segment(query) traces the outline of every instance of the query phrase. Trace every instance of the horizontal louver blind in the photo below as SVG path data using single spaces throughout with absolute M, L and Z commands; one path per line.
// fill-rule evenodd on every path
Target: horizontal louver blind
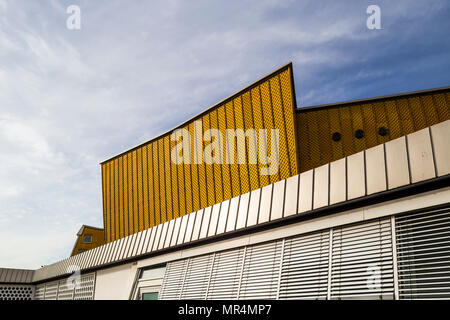
M 182 287 L 188 261 L 188 259 L 171 262 L 170 261 L 167 265 L 159 299 L 164 300 L 172 300 L 179 299 L 180 297 Z
M 216 253 L 214 259 L 214 263 L 211 275 L 210 284 L 208 290 L 208 299 L 236 299 L 238 294 L 239 280 L 241 275 L 243 258 L 245 249 L 241 248 L 232 250 Z
M 277 241 L 259 245 L 252 246 L 247 248 L 243 270 L 239 299 L 276 299 L 278 288 L 279 272 L 282 247 L 282 241 Z
M 331 298 L 346 299 L 393 299 L 393 265 L 391 227 L 390 219 L 381 219 L 370 223 L 333 229 L 332 248 Z
M 201 256 L 189 259 L 189 261 L 184 281 L 181 295 L 181 299 L 205 299 L 208 282 L 209 275 L 213 259 L 213 255 L 209 255 Z
M 450 298 L 450 212 L 447 208 L 446 210 L 415 214 L 396 218 L 397 251 L 399 287 L 399 299 L 446 299 Z
M 317 234 L 287 239 L 284 246 L 279 298 L 282 299 L 326 299 L 328 286 L 329 244 L 329 231 Z

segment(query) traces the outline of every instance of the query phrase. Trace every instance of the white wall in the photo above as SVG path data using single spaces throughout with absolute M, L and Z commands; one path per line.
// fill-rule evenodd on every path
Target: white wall
M 129 263 L 129 264 L 117 266 L 102 270 L 97 271 L 97 274 L 95 290 L 95 300 L 127 300 L 129 298 L 135 278 L 137 270 L 137 263 Z

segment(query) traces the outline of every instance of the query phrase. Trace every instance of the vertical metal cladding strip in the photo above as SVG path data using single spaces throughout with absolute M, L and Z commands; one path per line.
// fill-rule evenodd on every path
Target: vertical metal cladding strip
M 314 178 L 313 205 L 313 209 L 315 209 L 326 206 L 328 205 L 329 197 L 329 163 L 320 167 L 314 169 Z
M 389 140 L 395 139 L 403 135 L 402 133 L 402 129 L 401 125 L 400 116 L 398 112 L 397 106 L 394 99 L 390 99 L 384 102 L 386 112 L 388 127 L 387 125 L 388 130 L 388 134 Z M 378 135 L 378 132 L 374 133 Z M 378 128 L 380 127 L 379 125 Z
M 133 199 L 133 172 L 132 159 L 132 155 L 130 152 L 128 155 L 128 205 L 128 220 L 129 234 L 133 234 L 134 233 L 133 224 L 134 208 L 133 204 L 134 200 Z
M 159 203 L 161 210 L 160 217 L 161 215 L 161 223 L 167 221 L 166 198 L 165 174 L 164 169 L 165 171 L 164 154 L 164 149 L 163 140 L 158 138 L 157 143 L 158 162 L 159 174 L 159 183 L 160 199 L 160 203 Z
M 446 95 L 445 93 L 441 93 L 439 94 L 435 94 L 432 96 L 433 100 L 433 103 L 437 111 L 439 120 L 437 121 L 441 122 L 450 119 L 450 104 L 449 102 L 447 106 L 446 99 Z
M 435 124 L 439 122 L 438 117 L 437 111 L 432 101 L 432 95 L 430 94 L 424 94 L 426 95 L 418 96 L 418 98 L 424 112 L 426 119 L 427 126 L 430 126 Z
M 410 107 L 411 113 L 413 119 L 415 131 L 425 128 L 427 124 L 426 118 L 423 112 L 423 109 L 421 105 L 420 100 L 418 97 L 411 97 L 409 98 L 408 99 L 408 103 Z
M 297 135 L 297 141 L 299 156 L 299 172 L 303 172 L 312 168 L 312 163 L 311 145 L 310 147 L 311 141 L 309 138 L 308 119 L 307 112 L 300 112 L 296 113 Z
M 180 229 L 177 241 L 177 243 L 175 244 L 179 245 L 183 243 L 186 231 L 188 219 L 189 217 L 188 215 L 184 215 L 181 219 Z
M 149 218 L 149 201 L 148 194 L 149 196 L 148 185 L 148 179 L 149 181 L 148 172 L 148 162 L 147 145 L 146 145 L 142 147 L 142 171 L 143 187 L 142 192 L 143 190 L 143 205 L 142 203 L 143 211 L 143 226 L 144 230 L 149 228 L 150 227 Z
M 133 233 L 135 233 L 139 231 L 139 197 L 140 195 L 138 183 L 139 179 L 138 165 L 137 156 L 137 150 L 134 150 L 132 153 L 133 178 Z
M 275 129 L 274 114 L 270 89 L 270 85 L 269 80 L 260 84 L 260 91 L 261 95 L 262 109 L 264 121 L 264 127 L 267 131 L 267 142 L 266 146 L 265 155 L 272 155 L 273 152 L 275 152 L 277 159 L 280 159 L 279 151 L 277 147 L 279 146 L 279 140 L 272 141 L 272 137 L 270 133 L 272 129 Z M 278 171 L 274 174 L 269 176 L 269 183 L 273 183 L 280 180 L 280 172 Z M 265 166 L 260 164 L 260 167 L 265 167 Z M 262 160 L 260 155 L 260 161 Z M 261 137 L 258 138 L 261 140 Z
M 187 243 L 191 241 L 194 225 L 196 217 L 196 212 L 194 212 L 187 215 L 188 219 L 185 236 L 183 242 L 183 243 Z
M 164 145 L 164 157 L 165 169 L 164 176 L 166 188 L 166 195 L 165 193 L 166 204 L 167 220 L 170 220 L 174 218 L 173 202 L 172 195 L 172 186 L 171 181 L 172 183 L 171 170 L 171 155 L 170 140 L 170 136 L 168 135 L 164 137 L 163 147 Z
M 396 99 L 396 103 L 398 110 L 403 131 L 402 135 L 405 135 L 414 132 L 414 124 L 409 105 L 408 100 L 407 98 L 401 98 L 397 100 Z
M 256 223 L 260 224 L 269 221 L 272 202 L 273 183 L 262 188 L 261 193 L 261 197 L 259 209 L 259 213 L 258 222 Z
M 179 194 L 178 175 L 177 170 L 178 172 L 178 167 L 176 162 L 172 161 L 172 157 L 170 162 L 171 168 L 171 182 L 172 198 L 171 196 L 172 202 L 172 209 L 173 211 L 172 216 L 174 219 L 180 216 L 180 203 Z M 173 131 L 170 137 L 170 153 L 175 152 L 175 150 L 177 142 L 175 141 L 176 137 L 176 136 Z
M 119 216 L 119 237 L 122 238 L 124 237 L 124 211 L 123 194 L 124 190 L 123 185 L 123 156 L 122 156 L 118 158 L 118 194 Z
M 328 113 L 326 109 L 318 110 L 316 112 L 317 125 L 319 129 L 318 135 L 320 155 L 320 165 L 331 162 L 333 158 L 332 157 L 332 149 L 330 145 L 332 141 L 331 139 L 324 139 L 325 136 L 331 137 L 332 134 L 330 130 L 330 124 L 328 116 Z
M 320 131 L 316 112 L 312 111 L 313 112 L 306 112 L 304 116 L 306 117 L 307 123 L 309 144 L 310 148 L 309 149 L 310 154 L 309 158 L 310 164 L 308 167 L 309 169 L 314 168 L 320 166 L 321 162 L 320 147 Z
M 137 230 L 140 231 L 144 229 L 144 218 L 143 197 L 143 174 L 142 151 L 143 147 L 136 149 L 137 169 L 137 179 L 138 201 L 138 226 Z
M 191 172 L 192 164 L 191 166 L 192 158 L 192 153 L 189 149 L 188 153 L 188 154 L 185 158 L 188 163 L 185 162 L 183 166 L 184 166 L 184 176 L 186 203 L 186 207 L 185 214 L 190 214 L 193 210 L 193 198 L 192 194 L 193 192 Z M 189 140 L 186 145 L 190 148 L 191 146 L 189 142 Z M 184 129 L 189 131 L 188 127 L 184 127 Z
M 385 175 L 386 169 L 384 158 L 384 145 L 380 145 L 369 149 L 365 150 L 366 156 L 366 171 L 367 193 L 368 195 L 386 190 L 387 187 L 386 174 Z
M 337 203 L 342 202 L 346 200 L 346 159 L 344 158 L 330 163 L 330 205 Z
M 199 165 L 195 163 L 196 151 L 195 145 L 196 139 L 194 127 L 194 122 L 189 124 L 189 131 L 191 139 L 190 144 L 191 166 L 190 164 L 191 174 L 191 180 L 192 204 L 192 212 L 200 209 L 200 188 L 198 180 L 199 176 L 198 169 L 199 169 Z
M 332 159 L 335 160 L 340 159 L 344 157 L 342 142 L 342 138 L 338 141 L 333 141 L 331 136 L 335 133 L 339 133 L 339 135 L 342 131 L 339 115 L 339 109 L 335 107 L 333 108 L 329 108 L 328 111 L 328 116 L 330 124 L 330 136 L 325 138 L 330 141 L 331 145 L 332 152 Z M 304 146 L 298 146 L 298 148 L 302 148 Z M 298 151 L 301 152 L 301 150 Z
M 194 155 L 195 157 L 194 159 L 199 163 L 197 166 L 198 174 L 199 194 L 200 204 L 200 208 L 204 208 L 208 206 L 207 189 L 206 164 L 205 164 L 203 154 L 203 118 L 201 118 L 196 120 L 194 127 L 194 144 L 195 148 L 194 151 L 196 151 Z
M 207 236 L 210 237 L 210 236 L 214 236 L 216 233 L 219 217 L 221 203 L 217 203 L 219 204 L 216 204 L 212 207 L 210 219 Z
M 139 249 L 144 239 L 144 231 L 141 231 L 137 233 L 137 239 L 135 245 L 133 249 L 132 254 L 133 257 L 137 255 Z
M 307 211 L 312 210 L 313 205 L 312 201 L 313 197 L 314 172 L 314 170 L 310 170 L 300 174 L 299 194 L 298 213 L 306 212 Z
M 158 250 L 160 250 L 164 247 L 164 243 L 167 235 L 169 222 L 166 222 L 162 224 L 161 235 L 157 246 Z
M 411 173 L 411 182 L 413 183 L 430 179 L 435 177 L 435 172 L 433 155 L 429 128 L 426 128 L 419 131 L 409 134 L 407 140 L 409 161 Z
M 150 227 L 152 227 L 156 225 L 156 212 L 155 195 L 156 197 L 154 179 L 155 181 L 153 158 L 154 153 L 153 148 L 153 143 L 147 145 L 147 151 L 148 177 L 148 181 L 149 185 L 148 188 L 149 196 L 148 194 L 149 200 L 149 223 Z
M 354 136 L 355 128 L 353 128 L 352 123 L 350 108 L 347 106 L 340 108 L 340 116 L 342 128 L 342 138 L 344 149 L 344 155 L 349 155 L 355 153 L 355 146 L 354 142 L 355 138 Z
M 253 110 L 254 128 L 258 137 L 257 142 L 258 142 L 257 149 L 257 157 L 258 161 L 257 168 L 257 174 L 259 181 L 258 187 L 262 187 L 267 185 L 270 183 L 268 175 L 260 175 L 260 158 L 259 151 L 260 149 L 267 150 L 267 142 L 264 136 L 259 136 L 259 130 L 265 128 L 264 123 L 264 118 L 262 106 L 261 95 L 259 86 L 256 87 L 251 89 L 252 107 Z
M 347 195 L 347 200 L 357 198 L 365 195 L 366 191 L 365 182 L 365 173 L 364 156 L 364 152 L 360 152 L 347 157 L 347 182 L 348 186 Z M 383 175 L 383 172 L 378 173 Z
M 111 241 L 111 206 L 110 201 L 111 197 L 110 192 L 110 164 L 109 162 L 104 165 L 105 167 L 105 174 L 106 204 L 106 217 L 105 230 L 106 240 L 107 242 Z
M 155 226 L 155 236 L 152 243 L 152 247 L 151 250 L 152 252 L 157 251 L 159 242 L 160 241 L 163 224 L 158 224 L 160 225 Z
M 442 176 L 450 173 L 450 151 L 448 147 L 448 143 L 450 138 L 450 120 L 443 122 L 435 125 L 430 128 L 433 147 L 435 163 L 436 163 L 436 171 L 438 176 Z
M 222 168 L 223 178 L 222 182 L 224 191 L 223 199 L 227 200 L 235 196 L 240 193 L 239 170 L 236 160 L 236 142 L 233 136 L 227 136 L 227 129 L 235 130 L 234 119 L 235 118 L 233 101 L 229 101 L 218 109 L 219 127 L 223 135 L 222 154 L 223 164 Z
M 291 176 L 299 173 L 299 170 L 297 162 L 298 157 L 297 154 L 299 151 L 299 146 L 297 146 L 295 127 L 295 121 L 294 117 L 295 113 L 294 96 L 292 78 L 292 68 L 290 67 L 284 71 L 278 76 L 282 99 L 283 112 L 284 116 L 284 125 L 286 132 L 288 153 L 289 153 L 290 172 L 289 176 Z
M 169 223 L 167 235 L 163 245 L 164 249 L 165 248 L 169 247 L 171 242 L 174 231 L 175 220 L 170 220 Z
M 115 238 L 113 239 L 117 239 L 120 238 L 120 222 L 119 201 L 119 185 L 118 164 L 118 160 L 117 157 L 114 161 L 113 159 L 114 169 L 113 173 L 114 177 L 112 181 L 114 188 L 114 216 L 115 234 Z
M 365 122 L 364 123 L 362 115 L 361 106 L 359 105 L 353 105 L 351 106 L 350 107 L 350 111 L 352 119 L 352 124 L 354 132 L 357 130 L 363 130 L 367 136 Z M 355 138 L 354 141 L 355 148 L 355 152 L 359 152 L 367 148 L 366 141 L 367 140 L 363 138 L 359 139 Z
M 248 192 L 240 196 L 239 206 L 237 214 L 236 230 L 243 228 L 246 226 L 249 208 L 250 196 L 250 192 Z
M 206 164 L 206 161 L 205 163 L 206 176 L 207 186 L 207 205 L 210 206 L 216 203 L 214 179 L 214 174 L 213 165 L 211 164 Z M 205 132 L 211 128 L 210 125 L 210 114 L 208 113 L 202 117 L 203 128 L 203 132 Z M 207 144 L 207 142 L 203 141 L 203 149 L 204 151 Z
M 125 258 L 126 256 L 127 251 L 129 246 L 130 241 L 132 236 L 130 235 L 123 239 L 123 247 L 121 248 L 119 257 L 121 260 Z
M 210 222 L 212 207 L 208 207 L 204 209 L 202 222 L 199 237 L 199 239 L 202 239 L 208 236 L 208 231 Z
M 215 151 L 220 155 L 219 157 L 215 154 L 217 160 L 218 158 L 219 163 L 214 162 L 213 166 L 214 176 L 215 194 L 216 198 L 216 202 L 220 202 L 224 200 L 223 197 L 223 190 L 224 186 L 223 185 L 222 168 L 223 158 L 222 147 L 223 149 L 223 134 L 219 135 L 219 140 L 216 145 L 220 149 Z M 210 113 L 210 123 L 211 129 L 215 130 L 219 128 L 218 115 L 218 108 Z M 220 141 L 220 137 L 222 137 L 222 141 Z M 225 107 L 221 106 L 222 110 Z
M 282 180 L 277 182 L 273 185 L 273 195 L 271 211 L 270 218 L 271 221 L 283 218 L 284 212 L 284 202 L 285 194 L 286 180 Z
M 105 164 L 101 164 L 102 185 L 102 193 L 103 213 L 103 225 L 105 233 L 104 235 L 105 239 L 104 239 L 106 242 L 107 219 L 107 214 L 106 201 L 107 197 L 106 192 L 106 186 L 105 188 L 106 182 L 106 173 Z
M 244 130 L 246 134 L 246 158 L 248 166 L 249 187 L 249 191 L 259 188 L 259 175 L 257 161 L 258 157 L 258 153 L 257 148 L 258 148 L 257 139 L 253 117 L 251 90 L 246 92 L 242 96 L 242 102 L 244 122 Z
M 135 246 L 137 239 L 137 237 L 138 233 L 136 233 L 131 236 L 131 242 L 129 243 L 129 247 L 127 249 L 125 258 L 130 258 L 132 256 L 133 250 Z
M 129 190 L 130 186 L 128 182 L 129 178 L 128 177 L 128 154 L 123 155 L 123 186 L 124 190 L 123 194 L 124 200 L 123 198 L 124 210 L 124 235 L 127 236 L 130 234 L 129 229 Z
M 158 225 L 161 223 L 160 204 L 160 188 L 159 175 L 158 150 L 157 141 L 152 142 L 152 148 L 153 170 L 153 175 L 154 179 L 153 183 L 154 189 L 154 196 L 155 220 L 154 225 Z
M 376 125 L 380 127 L 382 126 L 386 127 L 390 127 L 389 126 L 387 119 L 386 111 L 384 103 L 384 101 L 379 101 L 381 102 L 377 102 L 373 103 L 375 113 L 376 117 Z M 384 136 L 378 134 L 378 132 L 377 131 L 376 135 L 378 139 L 378 144 L 386 142 L 390 140 L 389 134 Z M 372 148 L 372 145 L 367 146 Z
M 258 219 L 260 206 L 261 190 L 263 189 L 257 189 L 252 191 L 250 195 L 249 206 L 247 221 L 246 225 L 247 227 L 258 224 Z
M 179 206 L 179 216 L 183 216 L 186 212 L 186 199 L 185 195 L 184 166 L 182 163 L 177 163 L 178 188 Z M 179 142 L 180 143 L 182 138 L 180 132 L 176 130 L 176 141 L 178 145 L 179 146 Z M 181 150 L 177 149 L 177 153 Z
M 195 241 L 199 239 L 201 226 L 202 226 L 203 219 L 203 215 L 204 209 L 202 209 L 197 211 L 196 216 L 195 222 L 192 235 L 191 241 Z
M 365 140 L 367 147 L 371 147 L 379 144 L 377 122 L 376 114 L 374 105 L 371 103 L 363 103 L 361 106 L 361 110 L 364 121 L 364 138 L 359 140 Z M 359 128 L 354 128 L 355 131 Z M 354 138 L 355 140 L 359 139 Z
M 179 217 L 174 220 L 175 225 L 174 226 L 174 230 L 170 244 L 171 247 L 176 245 L 177 243 L 179 233 L 182 217 Z
M 407 153 L 406 142 L 405 136 L 397 139 L 389 141 L 385 144 L 386 156 L 386 162 L 388 177 L 388 189 L 392 189 L 398 187 L 409 184 L 410 183 L 409 168 Z
M 224 233 L 225 231 L 228 215 L 229 210 L 230 200 L 226 200 L 220 204 L 220 212 L 217 226 L 216 231 L 216 235 L 219 234 Z
M 152 251 L 152 249 L 155 237 L 156 237 L 157 226 L 155 226 L 151 228 L 151 234 L 146 248 L 145 249 L 145 253 L 148 253 Z
M 238 197 L 235 197 L 230 200 L 228 216 L 227 219 L 225 232 L 234 231 L 236 226 L 237 220 L 238 209 L 239 209 L 240 196 L 236 196 Z
M 236 159 L 239 159 L 239 157 L 244 160 L 244 163 L 239 163 L 237 160 L 239 170 L 240 178 L 240 184 L 241 190 L 240 194 L 246 193 L 250 191 L 250 185 L 248 157 L 249 150 L 245 136 L 245 123 L 243 107 L 243 95 L 241 95 L 235 99 L 234 106 L 235 120 L 234 118 L 235 126 L 236 130 L 242 130 L 242 151 L 237 146 L 236 151 Z M 240 153 L 243 152 L 243 154 Z
M 298 174 L 286 179 L 286 190 L 285 194 L 284 213 L 284 217 L 295 215 L 298 211 L 298 194 L 299 180 L 299 176 Z

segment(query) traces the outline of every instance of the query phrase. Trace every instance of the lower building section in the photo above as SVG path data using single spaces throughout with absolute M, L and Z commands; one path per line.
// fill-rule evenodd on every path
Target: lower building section
M 184 249 L 81 275 L 79 285 L 72 289 L 67 288 L 70 278 L 37 285 L 35 299 L 254 299 L 450 299 L 450 218 L 449 187 L 415 196 L 383 203 L 319 218 L 306 222 L 261 231 L 235 239 L 223 240 L 198 247 Z

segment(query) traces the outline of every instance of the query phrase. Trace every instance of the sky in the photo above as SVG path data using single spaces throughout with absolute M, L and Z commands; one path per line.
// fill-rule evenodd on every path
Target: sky
M 351 1 L 319 0 L 310 1 L 268 0 L 248 1 L 176 0 L 152 1 L 134 0 L 58 1 L 0 0 L 0 267 L 35 269 L 67 257 L 73 248 L 77 232 L 82 224 L 103 227 L 100 162 L 166 131 L 288 62 L 293 62 L 298 107 L 357 99 L 450 85 L 450 2 L 442 0 Z M 81 30 L 71 30 L 66 27 L 67 9 L 72 4 L 81 8 Z M 369 30 L 366 25 L 368 6 L 374 4 L 381 8 L 381 29 Z

